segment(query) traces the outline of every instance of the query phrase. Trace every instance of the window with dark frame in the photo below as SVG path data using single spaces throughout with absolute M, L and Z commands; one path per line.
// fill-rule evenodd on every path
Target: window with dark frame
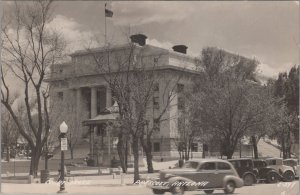
M 184 92 L 184 85 L 182 84 L 177 84 L 177 93 L 181 93 Z
M 159 97 L 153 97 L 153 106 L 155 109 L 159 109 Z
M 153 91 L 155 92 L 159 92 L 159 83 L 155 83 L 153 86 Z
M 158 142 L 154 142 L 153 145 L 153 151 L 155 152 L 159 152 L 160 150 L 160 143 Z
M 178 109 L 180 110 L 184 110 L 185 106 L 185 102 L 183 97 L 178 97 Z
M 198 152 L 198 143 L 192 143 L 191 147 L 191 151 L 194 152 Z
M 158 119 L 153 119 L 153 124 L 155 132 L 156 131 L 160 131 L 160 120 Z
M 61 100 L 63 100 L 63 96 L 64 96 L 63 92 L 58 92 L 58 98 Z
M 101 125 L 97 125 L 97 136 L 102 136 L 102 137 L 106 136 L 106 132 L 105 128 L 106 130 L 106 125 L 104 124 L 99 124 Z

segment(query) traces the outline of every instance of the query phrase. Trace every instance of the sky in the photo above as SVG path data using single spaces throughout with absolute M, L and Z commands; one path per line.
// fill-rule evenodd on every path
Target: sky
M 158 46 L 170 49 L 177 44 L 183 44 L 188 46 L 188 54 L 195 56 L 200 56 L 203 47 L 212 46 L 218 47 L 237 54 L 251 58 L 255 57 L 260 63 L 259 68 L 259 72 L 269 77 L 275 77 L 280 72 L 289 70 L 294 65 L 299 63 L 299 4 L 295 1 L 286 1 L 282 2 L 276 1 L 209 1 L 136 1 L 115 1 L 108 3 L 108 8 L 114 12 L 113 18 L 107 18 L 107 37 L 110 43 L 117 43 L 126 42 L 128 34 L 143 33 L 148 37 L 147 44 Z M 94 44 L 96 39 L 99 43 L 103 43 L 105 30 L 104 1 L 86 1 L 56 1 L 54 4 L 55 8 L 50 26 L 58 29 L 65 37 L 69 44 L 68 51 L 71 52 Z

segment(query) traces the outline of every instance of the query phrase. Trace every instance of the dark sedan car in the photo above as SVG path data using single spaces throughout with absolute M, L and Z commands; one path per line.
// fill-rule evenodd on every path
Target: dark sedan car
M 257 180 L 256 176 L 258 172 L 258 170 L 254 168 L 253 162 L 252 159 L 245 158 L 242 158 L 238 159 L 232 159 L 228 160 L 235 168 L 238 174 L 244 181 L 244 185 L 249 186 L 250 186 L 257 182 Z
M 266 161 L 262 159 L 254 159 L 253 161 L 254 167 L 258 170 L 257 177 L 258 181 L 264 181 L 268 183 L 276 183 L 280 180 L 282 180 L 282 176 L 274 169 L 268 166 Z
M 147 185 L 152 189 L 154 194 L 162 194 L 165 192 L 170 192 L 174 194 L 182 194 L 186 191 L 196 191 L 203 190 L 205 193 L 210 194 L 215 190 L 223 190 L 227 194 L 233 193 L 235 189 L 243 186 L 243 180 L 239 178 L 238 174 L 232 165 L 228 162 L 224 160 L 216 159 L 203 159 L 199 160 L 195 160 L 189 161 L 184 164 L 182 168 L 163 170 L 160 173 L 160 178 L 152 182 L 155 182 Z

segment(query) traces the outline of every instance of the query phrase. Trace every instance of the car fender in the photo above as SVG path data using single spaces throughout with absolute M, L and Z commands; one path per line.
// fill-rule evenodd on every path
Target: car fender
M 173 176 L 175 177 L 171 177 L 168 179 L 169 185 L 169 187 L 172 188 L 172 186 L 176 185 L 180 185 L 179 183 L 175 183 L 181 181 L 182 183 L 180 184 L 183 184 L 185 182 L 189 183 L 187 184 L 198 183 L 190 179 L 183 177 L 177 176 Z M 183 185 L 185 190 L 190 191 L 196 190 L 199 187 L 195 185 Z
M 243 179 L 242 179 L 239 177 L 232 175 L 226 175 L 223 180 L 223 188 L 225 188 L 225 184 L 226 185 L 228 181 L 233 181 L 235 184 L 237 188 L 241 187 L 245 184 L 244 183 Z
M 290 171 L 294 172 L 294 171 L 293 167 L 288 166 L 284 165 L 283 168 L 283 172 Z
M 287 172 L 292 172 L 295 176 L 295 172 L 294 171 L 290 169 L 285 169 L 287 170 L 284 170 L 282 175 Z
M 242 179 L 243 179 L 245 175 L 249 174 L 253 176 L 255 181 L 254 181 L 256 184 L 257 179 L 255 174 L 251 172 L 246 172 L 242 175 Z
M 274 173 L 275 173 L 281 181 L 283 179 L 281 173 L 280 175 L 276 169 L 272 169 L 268 171 L 266 175 L 267 176 L 269 175 L 267 174 Z

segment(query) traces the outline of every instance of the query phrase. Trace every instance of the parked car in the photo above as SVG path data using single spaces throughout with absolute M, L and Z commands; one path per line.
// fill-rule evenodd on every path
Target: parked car
M 283 177 L 283 181 L 289 182 L 294 180 L 295 179 L 295 175 L 294 170 L 292 167 L 284 165 L 283 163 L 283 159 L 281 158 L 270 158 L 266 159 L 268 166 L 278 171 L 279 174 Z
M 249 186 L 250 186 L 257 182 L 257 180 L 256 176 L 258 172 L 258 170 L 254 168 L 253 162 L 252 159 L 246 158 L 241 158 L 239 159 L 232 159 L 228 160 L 235 168 L 239 176 L 243 179 L 244 183 L 244 185 Z
M 295 177 L 299 177 L 300 167 L 300 166 L 297 159 L 285 159 L 284 161 L 283 159 L 283 164 L 287 166 L 289 166 L 293 168 L 295 175 Z
M 262 159 L 253 159 L 253 164 L 255 169 L 256 168 L 258 171 L 256 175 L 258 181 L 264 181 L 268 183 L 276 183 L 280 180 L 282 180 L 282 176 L 278 173 L 278 171 L 273 168 L 269 167 L 268 166 L 266 161 Z
M 188 161 L 184 164 L 182 168 L 170 169 L 160 171 L 159 178 L 155 179 L 155 183 L 148 184 L 148 187 L 152 188 L 154 194 L 162 194 L 166 192 L 170 192 L 174 194 L 182 194 L 186 191 L 203 191 L 207 194 L 211 194 L 215 190 L 224 190 L 225 194 L 230 194 L 234 192 L 235 188 L 239 188 L 243 186 L 243 180 L 239 178 L 238 174 L 232 165 L 228 162 L 224 160 L 218 159 L 203 159 L 199 160 L 194 160 Z M 191 184 L 189 185 L 177 185 L 179 184 Z

